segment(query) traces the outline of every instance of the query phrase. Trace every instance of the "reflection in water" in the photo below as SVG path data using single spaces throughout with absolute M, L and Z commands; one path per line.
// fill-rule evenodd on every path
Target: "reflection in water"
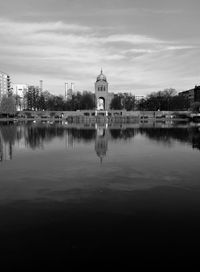
M 1 133 L 0 135 L 0 161 L 4 160 L 3 159 L 3 143 Z
M 0 163 L 0 208 L 1 220 L 0 224 L 1 244 L 1 255 L 4 260 L 7 255 L 9 261 L 15 255 L 17 261 L 22 260 L 22 256 L 31 261 L 35 258 L 35 254 L 39 252 L 40 259 L 49 260 L 49 256 L 58 259 L 61 255 L 63 260 L 72 260 L 73 265 L 76 260 L 77 253 L 81 255 L 81 264 L 88 256 L 90 263 L 95 255 L 99 264 L 99 257 L 105 251 L 106 260 L 111 259 L 111 253 L 115 254 L 112 262 L 125 251 L 126 256 L 137 256 L 137 251 L 144 260 L 143 249 L 148 254 L 152 252 L 152 260 L 159 261 L 154 248 L 158 251 L 164 253 L 164 262 L 168 253 L 174 256 L 173 248 L 177 249 L 177 256 L 183 256 L 177 246 L 196 250 L 196 237 L 199 237 L 200 187 L 199 178 L 200 172 L 199 168 L 200 152 L 195 151 L 200 148 L 200 132 L 198 127 L 169 125 L 131 124 L 127 127 L 123 124 L 89 126 L 57 123 L 36 123 L 25 124 L 21 123 L 9 124 L 0 123 L 0 160 L 13 159 L 7 163 Z M 194 241 L 194 245 L 187 244 L 190 240 Z M 102 168 L 99 164 L 100 159 L 103 163 Z M 135 248 L 136 252 L 131 251 Z
M 13 125 L 6 125 L 2 124 L 0 127 L 0 161 L 7 160 L 11 160 L 12 158 L 13 150 L 13 146 L 15 143 L 15 142 L 19 137 L 19 136 L 17 132 L 17 127 Z
M 86 143 L 86 142 L 90 142 L 94 140 L 96 135 L 96 132 L 94 128 L 87 129 L 87 128 L 84 129 L 80 128 L 82 129 L 73 128 L 67 129 L 69 128 L 64 128 L 62 127 L 63 131 L 64 130 L 68 129 L 67 130 L 68 135 L 71 135 L 75 141 L 80 142 L 82 141 Z
M 97 130 L 95 142 L 95 150 L 97 155 L 100 159 L 101 164 L 103 160 L 103 159 L 106 155 L 106 154 L 108 147 L 108 129 L 104 127 L 98 127 L 97 125 Z
M 39 125 L 40 126 L 34 125 L 27 125 L 29 126 L 25 126 L 24 135 L 26 145 L 32 148 L 33 149 L 38 148 L 42 148 L 44 143 L 45 142 L 49 142 L 55 138 L 55 137 L 62 138 L 63 138 L 64 134 L 64 129 L 61 127 L 57 126 L 53 126 Z
M 180 251 L 175 245 L 185 245 L 185 241 L 195 241 L 199 234 L 200 190 L 199 176 L 200 172 L 199 168 L 200 152 L 195 152 L 191 147 L 200 149 L 200 132 L 197 127 L 187 126 L 162 126 L 157 127 L 147 124 L 113 125 L 108 127 L 102 125 L 84 127 L 84 124 L 74 125 L 42 123 L 35 123 L 25 124 L 21 123 L 11 124 L 0 123 L 0 160 L 11 159 L 13 154 L 13 161 L 0 164 L 0 206 L 1 220 L 0 227 L 2 256 L 8 255 L 8 260 L 14 256 L 21 262 L 22 256 L 31 261 L 35 258 L 35 253 L 39 251 L 39 257 L 49 261 L 49 256 L 56 258 L 61 255 L 63 260 L 69 260 L 76 261 L 77 251 L 81 256 L 81 261 L 88 257 L 90 262 L 96 249 L 97 262 L 103 251 L 108 259 L 114 251 L 113 263 L 116 259 L 116 252 L 121 259 L 121 254 L 125 249 L 126 256 L 136 256 L 133 246 L 144 259 L 143 248 L 147 254 L 152 251 L 152 260 L 158 260 L 154 247 L 163 252 L 168 244 L 164 261 L 168 253 L 174 256 L 173 247 L 180 255 Z M 194 231 L 194 225 L 196 230 L 191 240 L 191 235 Z M 100 159 L 103 163 L 101 168 L 99 164 Z M 194 247 L 189 244 L 189 250 Z M 173 149 L 168 147 L 169 142 Z
M 172 145 L 173 141 L 176 140 L 183 143 L 187 143 L 191 145 L 192 145 L 193 148 L 196 148 L 200 150 L 200 132 L 198 127 L 189 127 L 189 126 L 185 128 L 176 127 L 162 128 L 140 128 L 139 131 L 141 135 L 146 135 L 149 139 L 154 140 L 163 144 Z
M 75 146 L 75 143 L 87 143 L 94 142 L 95 151 L 101 162 L 106 155 L 108 148 L 108 141 L 123 140 L 127 141 L 127 140 L 132 138 L 139 134 L 148 138 L 149 139 L 169 146 L 173 144 L 173 141 L 178 141 L 184 143 L 190 144 L 192 147 L 200 150 L 200 130 L 198 127 L 188 126 L 178 126 L 174 125 L 163 127 L 159 127 L 139 125 L 134 127 L 108 127 L 101 125 L 96 125 L 96 127 L 70 127 L 60 124 L 44 124 L 40 123 L 36 124 L 31 123 L 25 124 L 20 123 L 18 124 L 0 123 L 0 161 L 7 160 L 11 160 L 13 155 L 13 146 L 16 145 L 22 148 L 40 149 L 44 148 L 44 145 L 52 141 L 56 138 L 65 139 L 65 144 L 66 148 Z
M 131 129 L 133 128 L 125 128 L 123 129 L 110 129 L 110 132 L 112 139 L 122 139 L 126 140 L 134 137 L 139 132 L 137 128 Z

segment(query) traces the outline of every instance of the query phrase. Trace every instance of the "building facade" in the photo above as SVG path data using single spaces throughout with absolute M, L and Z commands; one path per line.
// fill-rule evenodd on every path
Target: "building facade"
M 179 93 L 179 96 L 181 96 L 187 99 L 189 103 L 190 107 L 191 107 L 194 102 L 200 102 L 200 86 L 196 86 L 192 89 L 190 89 Z
M 16 110 L 20 111 L 27 108 L 27 103 L 26 96 L 28 89 L 28 85 L 26 84 L 13 84 L 12 86 L 14 96 L 15 94 L 16 100 Z
M 106 76 L 104 75 L 102 69 L 101 72 L 97 77 L 95 84 L 95 91 L 96 109 L 99 110 L 103 110 L 108 111 L 110 108 L 110 104 L 113 97 L 113 94 L 109 93 L 108 90 L 108 84 Z
M 10 91 L 11 93 L 11 87 L 10 76 L 7 74 L 3 72 L 0 72 L 0 103 L 2 99 L 2 98 L 5 94 L 7 97 Z
M 75 87 L 74 83 L 71 83 L 71 87 L 69 89 L 68 87 L 68 83 L 65 83 L 65 97 L 64 95 L 65 100 L 71 100 L 72 99 L 72 95 L 75 94 L 74 85 Z

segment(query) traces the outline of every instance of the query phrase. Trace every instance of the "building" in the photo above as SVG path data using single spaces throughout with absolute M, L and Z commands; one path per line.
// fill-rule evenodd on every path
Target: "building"
M 143 95 L 135 95 L 135 100 L 138 101 L 142 101 L 140 100 L 145 99 L 145 96 Z
M 19 112 L 20 111 L 27 108 L 26 94 L 28 90 L 28 85 L 26 84 L 14 84 L 12 85 L 13 91 L 13 93 L 16 97 L 16 108 Z
M 110 104 L 113 97 L 113 92 L 112 94 L 108 92 L 108 84 L 105 74 L 104 76 L 102 69 L 100 75 L 98 75 L 95 84 L 95 94 L 96 104 L 97 110 L 104 110 L 106 111 L 110 109 Z
M 72 99 L 72 95 L 75 94 L 74 89 L 74 83 L 71 83 L 71 87 L 69 89 L 68 87 L 68 83 L 65 83 L 65 97 L 64 95 L 66 101 L 67 100 L 71 100 Z
M 67 100 L 71 100 L 72 98 L 73 93 L 73 89 L 71 88 L 67 90 Z
M 6 97 L 9 93 L 10 91 L 11 93 L 11 87 L 10 76 L 7 74 L 3 72 L 0 72 L 0 103 L 1 101 L 3 96 L 6 95 Z
M 185 98 L 189 101 L 189 106 L 191 107 L 194 102 L 200 102 L 200 86 L 196 86 L 192 89 L 190 89 L 179 93 L 179 96 L 181 96 Z

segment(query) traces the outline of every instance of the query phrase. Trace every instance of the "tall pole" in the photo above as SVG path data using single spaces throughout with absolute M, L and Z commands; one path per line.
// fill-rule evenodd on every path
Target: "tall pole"
M 71 90 L 74 91 L 74 83 L 71 83 Z
M 68 83 L 65 83 L 65 99 L 67 99 L 67 95 L 68 87 Z
M 40 80 L 40 95 L 42 93 L 43 89 L 43 80 Z

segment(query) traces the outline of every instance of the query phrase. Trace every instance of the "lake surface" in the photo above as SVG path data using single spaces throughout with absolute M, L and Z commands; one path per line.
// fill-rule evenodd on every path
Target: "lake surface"
M 70 261 L 100 260 L 102 262 L 108 259 L 113 260 L 119 257 L 126 262 L 130 257 L 152 262 L 171 261 L 178 261 L 192 253 L 192 257 L 198 255 L 197 249 L 200 239 L 200 126 L 192 124 L 155 123 L 131 124 L 114 124 L 110 126 L 106 124 L 93 124 L 41 123 L 0 123 L 0 223 L 1 255 L 3 259 L 11 259 L 20 260 L 25 257 L 31 259 L 39 256 L 43 258 L 51 256 Z

